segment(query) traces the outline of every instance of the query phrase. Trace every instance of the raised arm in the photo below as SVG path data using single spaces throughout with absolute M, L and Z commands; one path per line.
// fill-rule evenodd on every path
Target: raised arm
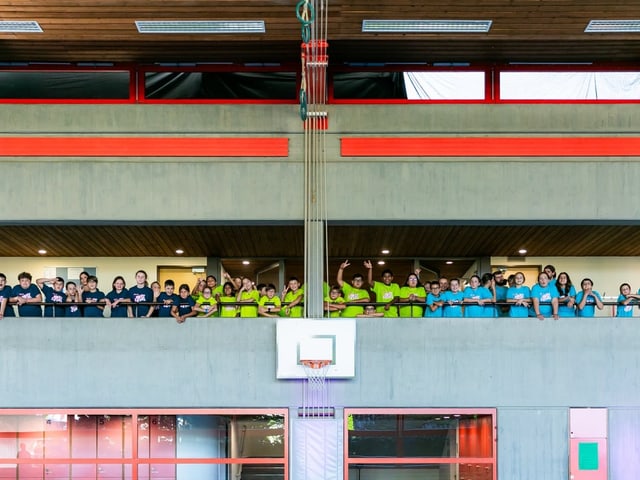
M 343 278 L 343 271 L 351 264 L 346 259 L 340 266 L 338 270 L 336 279 L 337 283 L 340 287 L 342 287 L 344 283 Z
M 373 269 L 372 264 L 370 260 L 366 260 L 365 262 L 364 260 L 364 266 L 367 270 L 367 282 L 370 287 L 374 287 L 373 274 Z

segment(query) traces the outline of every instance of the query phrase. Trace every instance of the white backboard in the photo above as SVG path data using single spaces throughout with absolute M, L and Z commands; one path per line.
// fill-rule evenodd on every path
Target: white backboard
M 280 319 L 277 323 L 277 379 L 284 379 L 306 378 L 305 371 L 301 364 L 301 360 L 330 360 L 331 364 L 327 373 L 327 378 L 353 378 L 355 374 L 355 355 L 356 323 L 354 319 L 319 320 L 299 319 Z

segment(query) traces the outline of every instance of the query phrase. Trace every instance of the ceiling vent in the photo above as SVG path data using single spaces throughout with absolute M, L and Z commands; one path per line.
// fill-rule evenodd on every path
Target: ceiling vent
M 362 32 L 369 33 L 487 33 L 490 29 L 492 24 L 492 20 L 368 20 L 364 19 L 362 23 Z
M 37 21 L 0 21 L 0 33 L 42 33 L 43 31 Z
M 636 33 L 640 32 L 640 20 L 637 19 L 633 20 L 591 20 L 588 24 L 584 31 L 586 33 Z
M 139 33 L 160 34 L 231 34 L 254 33 L 265 33 L 265 24 L 263 20 L 242 21 L 230 20 L 222 20 L 220 21 L 134 21 Z

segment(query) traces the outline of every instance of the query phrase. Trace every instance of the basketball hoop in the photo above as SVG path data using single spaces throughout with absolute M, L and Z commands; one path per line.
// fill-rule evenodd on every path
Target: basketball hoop
M 333 408 L 329 407 L 329 402 L 327 374 L 332 362 L 331 360 L 300 360 L 308 380 L 303 385 L 303 405 L 299 412 L 299 416 L 306 417 L 324 417 L 334 415 Z

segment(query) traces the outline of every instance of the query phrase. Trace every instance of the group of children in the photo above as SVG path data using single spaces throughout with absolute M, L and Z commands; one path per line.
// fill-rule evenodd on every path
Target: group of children
M 32 274 L 24 271 L 18 275 L 19 284 L 13 287 L 8 286 L 6 276 L 0 273 L 0 318 L 13 316 L 30 317 L 44 316 L 49 317 L 100 317 L 104 316 L 123 317 L 147 317 L 153 315 L 153 306 L 148 304 L 154 302 L 154 290 L 148 286 L 146 271 L 140 270 L 135 275 L 136 285 L 127 289 L 123 276 L 118 276 L 113 280 L 111 292 L 105 293 L 98 289 L 98 278 L 83 271 L 79 277 L 79 285 L 72 281 L 66 282 L 61 277 L 47 278 L 39 278 L 32 284 Z
M 380 281 L 373 281 L 373 263 L 365 261 L 367 288 L 363 274 L 354 274 L 351 283 L 344 281 L 344 272 L 351 264 L 346 260 L 340 265 L 334 286 L 325 285 L 324 311 L 326 317 L 493 317 L 497 316 L 551 318 L 580 316 L 591 317 L 604 307 L 602 296 L 593 288 L 593 281 L 587 277 L 581 281 L 581 289 L 578 293 L 566 271 L 558 274 L 552 265 L 545 266 L 533 288 L 526 286 L 524 273 L 518 272 L 506 279 L 502 271 L 472 276 L 464 290 L 459 279 L 442 278 L 424 283 L 420 282 L 419 271 L 409 274 L 402 287 L 395 283 L 392 270 L 383 270 Z M 13 287 L 7 285 L 5 275 L 0 273 L 0 317 L 24 316 L 69 317 L 173 317 L 180 324 L 190 317 L 303 317 L 304 287 L 296 277 L 291 277 L 279 297 L 273 284 L 256 285 L 248 278 L 232 278 L 225 273 L 226 282 L 220 286 L 213 275 L 198 280 L 193 289 L 186 284 L 180 285 L 176 294 L 173 280 L 165 280 L 163 290 L 158 282 L 148 284 L 146 271 L 140 269 L 135 275 L 136 285 L 127 289 L 124 277 L 114 277 L 111 291 L 105 294 L 98 289 L 98 278 L 85 272 L 80 273 L 80 284 L 65 282 L 61 277 L 37 279 L 34 284 L 29 273 L 23 272 L 18 275 L 19 284 Z M 640 304 L 640 291 L 634 295 L 629 284 L 622 283 L 616 309 L 616 317 L 632 317 L 634 306 Z
M 111 292 L 105 293 L 98 288 L 98 278 L 83 271 L 79 276 L 79 285 L 72 281 L 66 282 L 61 277 L 39 278 L 32 284 L 32 274 L 23 272 L 18 275 L 18 286 L 8 286 L 6 276 L 0 273 L 0 318 L 18 316 L 25 317 L 173 317 L 180 324 L 190 317 L 255 317 L 259 316 L 272 317 L 282 316 L 303 317 L 303 290 L 299 281 L 294 277 L 290 279 L 280 298 L 276 295 L 276 287 L 272 284 L 255 286 L 249 278 L 232 278 L 226 274 L 227 282 L 220 286 L 212 274 L 204 280 L 199 279 L 193 289 L 187 284 L 180 284 L 177 295 L 174 280 L 166 280 L 162 289 L 159 282 L 148 283 L 147 274 L 143 269 L 135 273 L 135 286 L 127 288 L 125 280 L 121 275 L 113 279 Z
M 505 279 L 502 271 L 471 276 L 464 290 L 459 279 L 442 278 L 421 284 L 418 270 L 408 275 L 403 287 L 393 282 L 393 273 L 389 270 L 383 270 L 380 281 L 374 281 L 372 275 L 373 267 L 370 261 L 365 261 L 364 266 L 368 273 L 367 278 L 368 288 L 364 288 L 364 278 L 362 274 L 353 275 L 351 283 L 343 281 L 343 272 L 351 264 L 346 261 L 341 264 L 336 278 L 337 284 L 330 289 L 329 295 L 325 300 L 325 309 L 330 317 L 496 317 L 500 316 L 545 318 L 574 317 L 591 317 L 595 315 L 595 310 L 604 308 L 602 297 L 593 287 L 593 281 L 587 277 L 581 281 L 581 291 L 577 292 L 566 271 L 557 275 L 553 265 L 547 265 L 538 276 L 538 282 L 531 288 L 524 285 L 526 279 L 521 271 Z M 640 291 L 634 295 L 629 284 L 625 283 L 620 286 L 620 295 L 617 302 L 616 317 L 633 317 L 633 306 L 640 303 Z

